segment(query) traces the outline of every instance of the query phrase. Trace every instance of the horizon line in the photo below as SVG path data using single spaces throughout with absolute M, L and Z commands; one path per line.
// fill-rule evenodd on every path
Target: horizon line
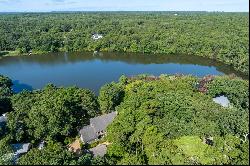
M 53 11 L 0 11 L 0 13 L 46 13 L 63 12 L 211 12 L 209 13 L 213 12 L 236 13 L 249 13 L 249 11 L 227 11 L 213 10 L 215 11 L 209 10 L 74 10 L 76 11 L 72 10 L 58 10 Z

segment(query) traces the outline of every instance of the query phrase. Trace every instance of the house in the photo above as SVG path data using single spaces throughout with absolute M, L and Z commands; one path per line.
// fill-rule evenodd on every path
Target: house
M 97 40 L 103 38 L 103 35 L 101 34 L 93 34 L 92 37 L 92 39 Z
M 93 156 L 94 157 L 102 157 L 106 154 L 107 150 L 107 145 L 103 144 L 101 144 L 93 148 L 89 149 L 89 151 Z
M 7 121 L 7 119 L 6 114 L 2 114 L 4 115 L 0 116 L 0 135 L 5 133 L 5 128 Z
M 31 144 L 29 143 L 22 143 L 24 144 L 20 143 L 18 144 L 13 144 L 11 145 L 15 155 L 20 155 L 28 152 L 31 147 Z
M 2 114 L 4 115 L 0 116 L 0 126 L 5 125 L 7 121 L 7 119 L 6 114 Z
M 213 98 L 213 100 L 214 102 L 221 105 L 221 106 L 225 107 L 229 107 L 230 102 L 226 96 L 223 95 L 215 98 Z
M 14 152 L 13 156 L 13 160 L 15 164 L 20 156 L 21 155 L 27 153 L 31 147 L 31 144 L 29 143 L 20 143 L 18 144 L 13 144 L 11 145 Z
M 107 114 L 90 119 L 90 125 L 83 127 L 80 131 L 81 141 L 85 143 L 89 143 L 96 140 L 100 138 L 104 135 L 106 134 L 106 129 L 108 125 L 112 123 L 113 119 L 117 116 L 117 112 L 113 112 L 108 114 Z

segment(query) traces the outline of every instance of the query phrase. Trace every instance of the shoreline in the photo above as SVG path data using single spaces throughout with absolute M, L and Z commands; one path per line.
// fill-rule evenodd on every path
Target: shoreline
M 17 51 L 0 51 L 0 59 L 4 58 L 5 57 L 11 57 L 26 56 L 39 55 L 53 53 L 60 53 L 81 52 L 95 52 L 93 51 L 88 50 L 70 51 L 66 51 L 62 49 L 59 50 L 55 52 L 47 51 L 34 51 L 31 53 L 20 53 Z M 226 63 L 215 58 L 204 56 L 196 55 L 192 55 L 194 56 L 206 58 L 213 60 L 216 62 L 222 63 L 231 67 L 236 71 L 245 75 L 248 77 L 249 77 L 249 73 L 246 73 L 239 70 L 232 65 Z M 165 53 L 151 53 L 135 52 L 117 51 L 113 51 L 101 50 L 97 52 L 110 53 L 129 53 L 142 54 L 146 54 L 161 55 L 165 54 L 168 55 Z M 173 54 L 167 54 L 170 55 L 184 55 L 184 54 L 180 54 L 177 53 Z M 189 55 L 190 54 L 185 54 L 187 55 Z M 4 54 L 5 53 L 7 54 Z

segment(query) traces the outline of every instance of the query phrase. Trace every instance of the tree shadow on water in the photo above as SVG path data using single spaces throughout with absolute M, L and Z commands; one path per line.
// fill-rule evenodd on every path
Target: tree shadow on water
M 14 79 L 12 88 L 14 93 L 18 93 L 24 90 L 32 91 L 33 89 L 33 87 L 32 86 L 27 84 L 22 83 L 21 84 L 19 80 L 15 80 Z

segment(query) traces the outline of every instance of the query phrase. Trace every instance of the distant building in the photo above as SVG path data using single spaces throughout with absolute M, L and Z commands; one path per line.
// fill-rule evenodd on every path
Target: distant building
M 215 98 L 213 98 L 213 100 L 214 102 L 221 105 L 221 106 L 225 107 L 229 107 L 230 102 L 226 96 L 223 95 Z
M 103 35 L 101 34 L 93 34 L 92 37 L 92 39 L 97 40 L 103 38 Z
M 85 143 L 89 143 L 93 141 L 97 140 L 102 137 L 102 136 L 106 134 L 106 129 L 108 125 L 112 123 L 113 119 L 117 116 L 117 112 L 113 112 L 108 114 L 107 114 L 97 117 L 90 119 L 90 125 L 83 127 L 80 131 L 81 141 Z
M 179 14 L 176 13 L 173 15 L 177 16 Z

